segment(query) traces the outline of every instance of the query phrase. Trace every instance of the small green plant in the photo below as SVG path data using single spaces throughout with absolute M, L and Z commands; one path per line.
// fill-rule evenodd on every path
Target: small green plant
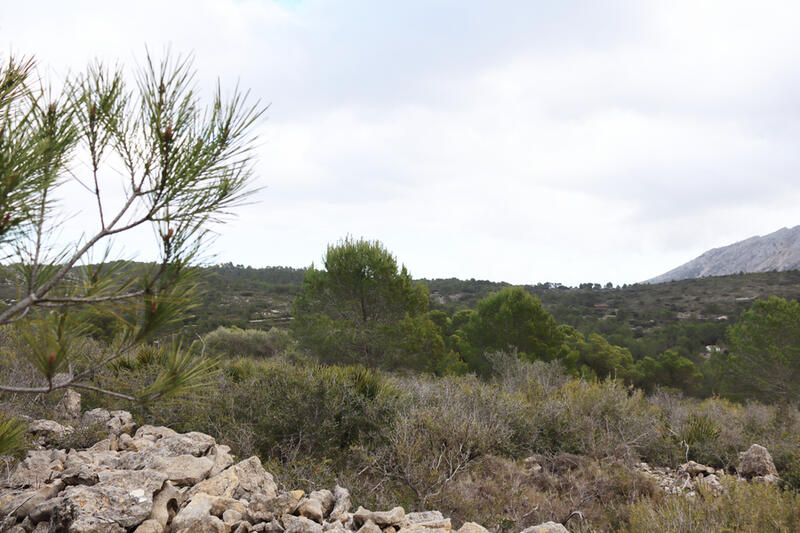
M 6 416 L 0 413 L 0 455 L 9 455 L 19 450 L 24 446 L 25 429 L 25 424 L 21 421 L 14 418 Z
M 706 414 L 696 414 L 692 413 L 687 419 L 679 434 L 679 438 L 689 449 L 688 453 L 691 458 L 702 461 L 706 461 L 709 459 L 703 452 L 708 446 L 713 443 L 719 438 L 721 430 L 720 426 Z

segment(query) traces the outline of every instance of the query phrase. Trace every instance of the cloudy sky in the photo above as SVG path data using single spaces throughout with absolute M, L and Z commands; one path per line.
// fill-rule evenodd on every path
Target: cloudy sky
M 271 107 L 259 128 L 258 192 L 254 204 L 238 210 L 238 218 L 223 226 L 214 245 L 215 261 L 258 266 L 319 264 L 326 245 L 348 235 L 381 240 L 416 277 L 462 277 L 525 283 L 635 282 L 658 275 L 714 247 L 800 223 L 800 61 L 800 3 L 793 1 L 496 1 L 262 0 L 0 1 L 0 54 L 35 54 L 44 73 L 55 78 L 83 68 L 94 57 L 132 65 L 142 61 L 145 49 L 195 53 L 199 87 L 211 88 L 217 77 L 230 86 L 237 81 Z

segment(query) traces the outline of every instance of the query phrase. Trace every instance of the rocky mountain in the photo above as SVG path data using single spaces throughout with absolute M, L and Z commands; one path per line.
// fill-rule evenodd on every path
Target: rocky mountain
M 666 273 L 646 281 L 646 283 L 660 283 L 679 280 L 744 273 L 796 270 L 800 270 L 800 225 L 792 228 L 784 228 L 765 236 L 755 236 L 727 246 L 711 249 L 698 257 Z

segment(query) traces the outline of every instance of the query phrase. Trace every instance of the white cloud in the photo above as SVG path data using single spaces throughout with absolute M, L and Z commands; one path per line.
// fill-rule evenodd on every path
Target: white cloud
M 794 62 L 800 43 L 794 23 L 800 10 L 795 2 L 693 2 L 413 2 L 249 1 L 217 0 L 123 3 L 87 1 L 14 3 L 0 20 L 0 45 L 20 53 L 34 53 L 53 74 L 79 69 L 92 57 L 141 60 L 144 44 L 157 53 L 168 44 L 177 52 L 195 51 L 202 87 L 219 75 L 229 84 L 238 79 L 271 106 L 262 136 L 258 204 L 240 210 L 240 219 L 223 227 L 215 247 L 221 260 L 258 265 L 306 265 L 320 258 L 326 245 L 348 234 L 381 239 L 416 276 L 482 277 L 517 282 L 633 282 L 659 274 L 713 246 L 797 224 L 795 174 L 798 168 L 800 67 Z

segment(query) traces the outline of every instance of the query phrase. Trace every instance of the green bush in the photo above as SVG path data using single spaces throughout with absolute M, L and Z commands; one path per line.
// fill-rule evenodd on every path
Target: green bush
M 360 367 L 341 367 L 307 363 L 292 364 L 279 358 L 267 359 L 235 358 L 221 362 L 221 371 L 214 384 L 200 396 L 187 398 L 170 405 L 156 405 L 137 411 L 145 420 L 168 425 L 182 431 L 203 431 L 231 445 L 237 455 L 259 454 L 263 459 L 297 457 L 304 455 L 319 458 L 336 458 L 346 453 L 349 445 L 373 441 L 380 426 L 391 422 L 395 408 L 395 392 L 392 385 L 382 374 Z
M 291 343 L 287 332 L 273 327 L 268 331 L 249 329 L 244 330 L 236 327 L 228 328 L 220 327 L 204 336 L 202 341 L 197 341 L 193 346 L 193 350 L 205 350 L 206 355 L 215 355 L 229 357 L 251 357 L 262 358 L 275 356 L 287 349 Z
M 26 428 L 24 423 L 16 418 L 5 415 L 0 411 L 0 455 L 10 455 L 21 450 L 25 444 L 25 434 Z

